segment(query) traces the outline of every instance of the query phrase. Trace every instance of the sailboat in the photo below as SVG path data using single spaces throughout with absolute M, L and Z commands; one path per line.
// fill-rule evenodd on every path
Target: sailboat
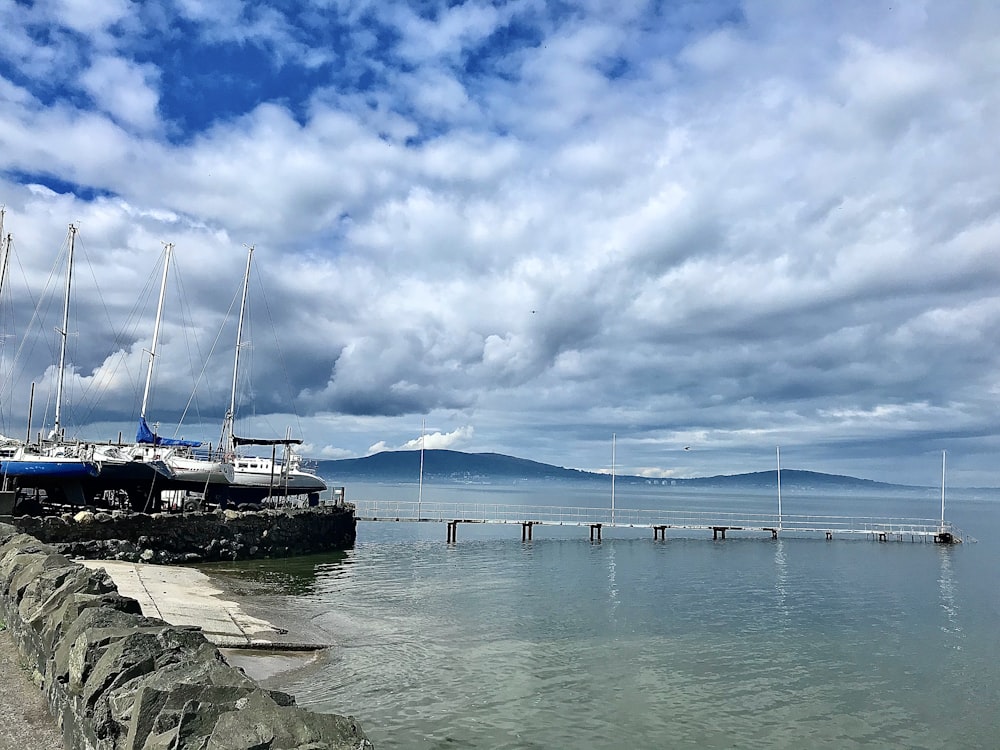
M 26 441 L 22 443 L 5 439 L 0 456 L 0 471 L 5 489 L 9 479 L 13 479 L 14 489 L 31 488 L 44 490 L 55 499 L 63 499 L 74 504 L 84 504 L 85 495 L 81 480 L 99 476 L 100 466 L 93 455 L 67 448 L 60 443 L 62 432 L 61 413 L 70 307 L 70 300 L 76 227 L 70 223 L 68 238 L 68 257 L 62 328 L 57 330 L 61 337 L 60 355 L 57 373 L 54 424 L 48 440 L 30 444 Z M 5 241 L 5 250 L 9 253 L 10 239 Z
M 136 443 L 125 450 L 132 459 L 145 462 L 162 461 L 171 471 L 173 481 L 203 486 L 207 484 L 230 484 L 234 476 L 232 463 L 205 455 L 196 455 L 193 449 L 201 447 L 202 442 L 159 436 L 149 426 L 146 418 L 164 304 L 166 285 L 173 246 L 169 242 L 165 247 L 165 256 L 153 336 L 151 344 L 144 391 L 136 437 Z
M 230 406 L 224 418 L 220 446 L 226 458 L 232 462 L 234 469 L 233 483 L 228 489 L 228 499 L 236 503 L 257 503 L 273 497 L 308 495 L 311 502 L 318 500 L 318 494 L 328 489 L 325 481 L 305 468 L 302 457 L 291 448 L 303 441 L 287 435 L 283 438 L 254 438 L 237 436 L 234 432 L 237 401 L 237 390 L 243 330 L 254 248 L 249 246 L 238 321 Z M 271 447 L 271 456 L 249 456 L 239 453 L 242 446 Z M 282 456 L 278 457 L 276 449 L 282 447 Z
M 31 478 L 37 479 L 42 478 L 50 480 L 73 479 L 99 476 L 99 467 L 96 462 L 83 460 L 76 456 L 52 455 L 39 451 L 37 446 L 23 443 L 0 435 L 0 474 L 5 482 L 8 478 L 20 478 L 24 486 L 32 486 Z

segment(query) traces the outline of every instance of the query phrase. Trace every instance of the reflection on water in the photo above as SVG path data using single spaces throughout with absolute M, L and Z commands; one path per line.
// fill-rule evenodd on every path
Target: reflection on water
M 618 589 L 616 577 L 615 552 L 613 544 L 606 552 L 608 575 L 608 599 L 611 610 L 611 616 L 614 618 L 615 612 L 619 605 Z
M 344 563 L 349 563 L 349 553 L 341 551 L 322 554 L 287 558 L 202 563 L 196 566 L 205 573 L 225 578 L 228 582 L 228 588 L 238 595 L 268 594 L 277 591 L 289 596 L 309 595 L 315 593 L 316 579 L 325 575 L 325 569 L 341 570 Z
M 789 625 L 789 611 L 787 605 L 787 586 L 788 574 L 785 553 L 785 541 L 779 537 L 774 543 L 775 583 L 775 605 L 783 629 Z
M 962 629 L 958 621 L 959 614 L 957 593 L 951 558 L 954 548 L 947 546 L 939 546 L 938 551 L 940 566 L 940 572 L 938 580 L 941 606 L 946 618 L 946 624 L 942 626 L 942 631 L 952 636 L 949 643 L 951 647 L 957 650 L 961 649 Z

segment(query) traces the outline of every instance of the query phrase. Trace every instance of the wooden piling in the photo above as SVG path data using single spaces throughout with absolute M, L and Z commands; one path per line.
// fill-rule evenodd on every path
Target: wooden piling
M 598 523 L 599 524 L 590 524 L 590 540 L 591 542 L 595 541 L 595 530 L 596 532 L 596 541 L 599 542 L 601 541 L 601 534 L 602 524 Z
M 532 537 L 532 528 L 534 524 L 533 522 L 530 521 L 526 522 L 522 522 L 522 542 L 531 541 Z

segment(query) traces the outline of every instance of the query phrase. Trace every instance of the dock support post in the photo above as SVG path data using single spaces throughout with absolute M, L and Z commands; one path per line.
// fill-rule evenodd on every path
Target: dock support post
M 884 532 L 878 532 L 878 541 L 881 542 L 885 542 L 887 541 L 887 537 L 886 532 L 882 531 Z
M 654 541 L 661 539 L 664 541 L 666 540 L 665 534 L 666 526 L 664 525 L 660 525 L 656 526 L 653 526 L 654 534 Z
M 833 534 L 831 531 L 827 531 L 826 533 L 825 531 L 825 537 L 827 541 L 831 541 L 833 538 Z
M 447 543 L 455 543 L 457 540 L 457 528 L 458 520 L 447 522 Z
M 718 539 L 721 533 L 721 539 L 725 541 L 726 535 L 726 531 L 728 527 L 713 527 L 713 540 Z
M 531 541 L 532 537 L 532 532 L 533 522 L 522 522 L 522 542 Z
M 596 541 L 601 543 L 601 534 L 602 524 L 590 524 L 590 540 L 591 542 L 595 541 L 595 531 L 596 533 Z

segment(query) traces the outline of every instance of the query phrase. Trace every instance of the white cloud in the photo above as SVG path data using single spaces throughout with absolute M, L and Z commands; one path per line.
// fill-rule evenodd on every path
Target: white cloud
M 403 5 L 396 6 L 392 14 L 398 29 L 404 35 L 399 50 L 403 56 L 416 63 L 443 58 L 456 60 L 463 50 L 468 46 L 477 44 L 494 32 L 504 21 L 504 12 L 492 5 L 468 0 L 463 3 L 446 9 L 433 21 L 421 18 Z
M 380 441 L 370 446 L 367 452 L 371 454 L 386 451 L 404 451 L 425 449 L 426 450 L 434 450 L 453 449 L 469 441 L 474 436 L 474 428 L 470 425 L 464 425 L 447 434 L 439 431 L 429 432 L 411 439 L 396 447 L 391 447 L 384 441 Z
M 912 125 L 925 127 L 934 125 L 940 104 L 947 102 L 945 94 L 955 81 L 948 61 L 906 50 L 893 50 L 881 49 L 864 40 L 848 39 L 845 43 L 845 58 L 836 73 L 836 79 L 855 115 L 869 122 L 876 131 L 885 137 L 898 136 Z
M 103 0 L 99 3 L 94 3 L 87 0 L 54 0 L 53 7 L 55 16 L 58 21 L 67 27 L 83 33 L 91 34 L 104 31 L 109 27 L 125 18 L 131 12 L 130 3 L 125 0 Z
M 679 57 L 683 62 L 693 65 L 703 72 L 710 73 L 719 73 L 739 63 L 747 48 L 732 29 L 721 29 L 713 31 L 705 36 L 696 40 L 682 51 Z
M 101 56 L 94 59 L 88 69 L 81 74 L 80 81 L 99 107 L 124 125 L 143 131 L 155 129 L 158 125 L 157 111 L 159 95 L 154 85 L 159 75 L 151 65 L 139 65 L 119 57 Z

